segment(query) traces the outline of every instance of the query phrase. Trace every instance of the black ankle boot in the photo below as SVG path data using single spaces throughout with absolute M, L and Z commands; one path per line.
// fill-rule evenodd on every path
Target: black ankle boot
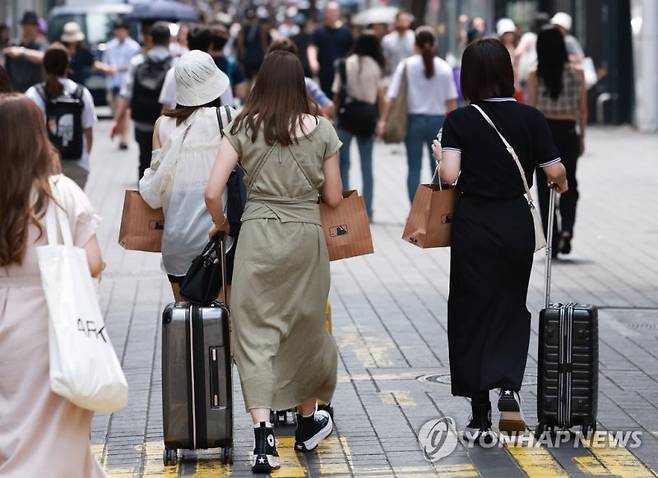
M 491 405 L 488 399 L 485 401 L 471 402 L 472 414 L 469 422 L 465 428 L 463 435 L 464 440 L 482 444 L 491 444 L 494 438 L 491 429 L 492 422 L 491 419 Z
M 280 467 L 276 446 L 276 442 L 272 426 L 267 426 L 266 422 L 260 422 L 259 426 L 254 428 L 255 440 L 255 445 L 252 457 L 252 471 L 255 473 L 267 473 Z

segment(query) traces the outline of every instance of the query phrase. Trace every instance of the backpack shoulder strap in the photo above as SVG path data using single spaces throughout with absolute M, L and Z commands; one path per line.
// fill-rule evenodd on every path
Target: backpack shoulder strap
M 82 101 L 83 96 L 84 92 L 84 88 L 81 84 L 77 84 L 77 86 L 73 94 L 73 98 L 77 100 Z
M 45 90 L 45 83 L 40 83 L 36 85 L 35 86 L 35 90 L 45 103 L 49 102 L 48 101 L 48 96 Z
M 225 105 L 224 106 L 220 106 L 216 108 L 216 114 L 220 131 L 221 137 L 225 136 L 224 135 L 224 127 L 225 129 L 224 121 L 222 117 L 222 110 L 224 110 L 224 114 L 226 119 L 229 123 L 232 121 L 232 117 L 230 107 L 231 106 Z

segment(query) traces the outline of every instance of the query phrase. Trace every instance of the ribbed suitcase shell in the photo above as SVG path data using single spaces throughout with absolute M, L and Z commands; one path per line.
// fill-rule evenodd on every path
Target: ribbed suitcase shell
M 168 449 L 232 448 L 233 438 L 231 359 L 230 346 L 229 312 L 225 306 L 217 302 L 209 306 L 183 305 L 169 304 L 163 312 L 162 343 L 162 381 L 164 442 Z
M 598 385 L 598 314 L 595 306 L 575 304 L 553 304 L 540 312 L 539 335 L 537 408 L 539 424 L 538 432 L 543 431 L 547 427 L 562 427 L 581 426 L 585 432 L 596 428 Z

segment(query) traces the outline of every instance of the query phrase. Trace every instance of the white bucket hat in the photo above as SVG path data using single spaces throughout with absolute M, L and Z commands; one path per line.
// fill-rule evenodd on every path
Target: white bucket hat
M 516 26 L 513 20 L 509 18 L 502 18 L 498 20 L 496 25 L 497 35 L 500 37 L 507 33 L 516 33 Z
M 85 34 L 82 32 L 79 24 L 75 22 L 67 22 L 63 28 L 63 32 L 60 38 L 61 41 L 66 43 L 79 42 L 85 40 Z
M 572 17 L 568 14 L 564 12 L 558 12 L 551 18 L 550 23 L 561 27 L 570 32 L 573 24 Z
M 176 63 L 174 73 L 176 84 L 176 104 L 183 106 L 202 106 L 216 99 L 222 95 L 229 85 L 229 78 L 218 68 L 210 55 L 199 50 L 192 50 L 182 55 Z

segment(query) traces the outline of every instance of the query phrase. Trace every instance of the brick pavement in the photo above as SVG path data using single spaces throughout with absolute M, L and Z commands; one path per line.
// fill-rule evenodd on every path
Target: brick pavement
M 419 250 L 399 240 L 408 206 L 404 189 L 405 161 L 402 147 L 375 146 L 375 221 L 373 232 L 376 255 L 332 263 L 334 332 L 339 349 L 339 382 L 334 401 L 336 409 L 336 432 L 316 455 L 299 456 L 292 451 L 292 426 L 281 427 L 279 436 L 283 465 L 272 477 L 329 476 L 419 477 L 424 476 L 468 477 L 475 476 L 655 476 L 658 469 L 658 263 L 658 221 L 654 192 L 658 187 L 658 136 L 640 135 L 627 128 L 592 130 L 588 136 L 588 153 L 580 162 L 581 201 L 572 257 L 555 265 L 553 299 L 596 303 L 603 308 L 600 315 L 600 382 L 599 429 L 642 431 L 642 447 L 635 449 L 565 447 L 554 449 L 509 446 L 487 450 L 458 447 L 453 454 L 432 465 L 424 459 L 415 435 L 425 421 L 442 416 L 453 417 L 460 429 L 465 423 L 469 407 L 466 400 L 450 397 L 446 324 L 449 267 L 448 250 Z M 111 416 L 97 415 L 91 431 L 95 452 L 111 476 L 250 476 L 248 458 L 252 435 L 237 383 L 235 390 L 235 464 L 231 467 L 219 464 L 216 452 L 188 453 L 181 466 L 165 468 L 162 464 L 162 427 L 160 382 L 160 312 L 171 299 L 169 287 L 159 267 L 159 255 L 124 251 L 117 244 L 123 189 L 135 187 L 136 147 L 127 152 L 117 152 L 107 139 L 108 123 L 98 125 L 92 161 L 93 170 L 87 190 L 95 207 L 104 219 L 99 234 L 108 266 L 101 288 L 101 299 L 110 333 L 130 382 L 130 406 Z M 542 256 L 537 254 L 528 300 L 534 318 L 524 397 L 527 421 L 535 423 L 537 312 L 543 303 Z M 356 167 L 353 174 L 358 186 L 359 174 Z

